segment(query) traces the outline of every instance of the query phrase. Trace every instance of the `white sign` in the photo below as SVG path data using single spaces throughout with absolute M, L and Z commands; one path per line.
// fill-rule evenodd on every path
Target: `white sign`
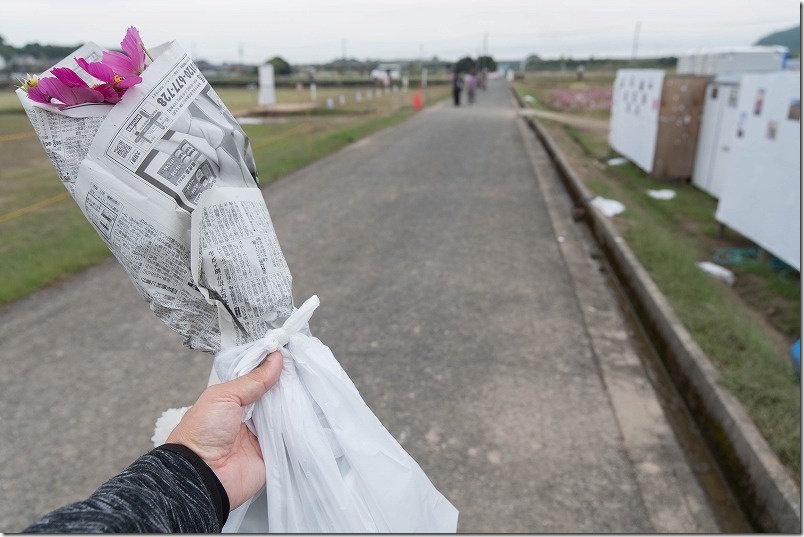
M 259 106 L 268 105 L 277 103 L 276 102 L 274 75 L 274 67 L 270 64 L 259 65 Z
M 659 126 L 659 110 L 665 71 L 657 69 L 619 69 L 613 87 L 612 98 L 609 141 L 612 148 L 633 162 L 649 174 L 653 169 L 654 159 Z

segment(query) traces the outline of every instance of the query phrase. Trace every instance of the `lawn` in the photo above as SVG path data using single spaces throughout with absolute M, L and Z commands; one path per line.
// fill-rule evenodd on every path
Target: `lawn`
M 4 239 L 0 243 L 0 305 L 9 303 L 98 263 L 109 257 L 109 252 L 63 187 L 35 134 L 15 94 L 11 90 L 0 93 L 0 233 Z M 252 145 L 262 186 L 382 128 L 392 125 L 415 114 L 412 106 L 413 92 L 391 92 L 355 103 L 355 91 L 367 92 L 368 88 L 352 88 L 348 94 L 333 88 L 318 92 L 317 107 L 307 114 L 267 119 L 265 123 L 243 125 Z M 257 90 L 224 88 L 218 93 L 232 111 L 256 107 Z M 448 88 L 433 88 L 426 96 L 425 106 L 448 97 Z M 293 90 L 280 90 L 276 93 L 279 102 L 293 102 L 305 96 Z M 346 98 L 346 105 L 327 108 L 325 99 L 332 98 L 337 102 L 342 93 Z

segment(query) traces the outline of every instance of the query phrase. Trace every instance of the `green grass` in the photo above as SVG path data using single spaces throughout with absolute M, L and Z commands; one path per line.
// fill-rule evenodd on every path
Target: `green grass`
M 4 240 L 0 244 L 0 282 L 0 304 L 5 304 L 36 291 L 45 285 L 56 282 L 96 264 L 109 257 L 109 251 L 72 200 L 67 200 L 55 206 L 46 208 L 1 225 Z
M 592 134 L 587 131 L 568 126 L 566 128 L 568 133 L 584 150 L 590 156 L 601 161 L 613 156 L 613 152 L 610 147 L 606 138 Z
M 4 90 L 0 91 L 0 114 L 4 114 L 15 113 L 24 114 L 24 111 L 14 90 L 17 89 L 7 86 L 3 86 Z
M 4 218 L 64 192 L 63 187 L 36 137 L 30 135 L 32 128 L 26 116 L 13 107 L 21 108 L 15 95 L 0 92 L 0 232 L 3 238 L 0 244 L 0 304 L 7 304 L 89 267 L 107 258 L 110 254 L 70 197 L 12 218 Z M 362 112 L 354 108 L 342 107 L 337 113 L 283 118 L 264 124 L 243 126 L 251 142 L 262 187 L 292 172 L 361 138 L 414 115 L 410 102 L 413 96 L 410 92 L 387 95 L 375 101 L 374 109 Z M 219 93 L 230 109 L 247 108 L 256 103 L 256 91 L 223 89 Z M 430 105 L 448 96 L 448 89 L 431 90 Z M 279 93 L 285 98 L 293 97 L 295 89 Z
M 801 283 L 797 272 L 773 270 L 767 262 L 751 262 L 730 266 L 738 278 L 738 284 L 731 288 L 709 277 L 695 265 L 698 261 L 711 260 L 716 250 L 725 246 L 745 248 L 751 243 L 731 230 L 722 237 L 714 217 L 718 201 L 690 184 L 654 180 L 632 163 L 612 167 L 600 166 L 613 154 L 602 134 L 549 121 L 542 122 L 571 161 L 576 163 L 586 185 L 594 194 L 621 201 L 628 208 L 615 221 L 627 243 L 670 303 L 681 321 L 720 372 L 720 383 L 740 401 L 780 459 L 798 477 L 801 473 L 801 389 L 789 359 L 789 346 L 801 333 Z M 519 88 L 520 94 L 531 93 L 537 98 L 552 84 L 568 84 L 571 79 L 546 76 Z M 673 189 L 677 196 L 671 200 L 656 200 L 645 194 L 647 189 Z M 769 304 L 778 311 L 775 317 L 767 315 Z M 750 277 L 753 283 L 749 288 L 739 284 Z M 763 317 L 776 328 L 759 321 Z
M 380 97 L 376 97 L 376 88 L 372 86 L 340 87 L 327 86 L 317 88 L 314 115 L 362 114 L 374 113 L 385 114 L 390 113 L 404 105 L 408 105 L 412 102 L 414 91 L 403 92 L 400 87 L 398 92 L 381 93 Z M 241 89 L 223 88 L 216 91 L 232 111 L 253 109 L 258 107 L 258 89 Z M 303 91 L 299 92 L 292 88 L 276 88 L 276 102 L 280 104 L 289 103 L 312 102 L 308 84 L 305 83 Z M 444 92 L 444 89 L 428 89 L 427 93 L 436 96 Z M 327 99 L 332 99 L 334 105 L 332 109 L 326 108 Z M 345 97 L 345 105 L 339 104 L 339 96 Z M 367 91 L 372 93 L 372 99 L 366 99 Z M 356 101 L 356 95 L 359 91 L 362 100 Z
M 642 208 L 633 212 L 633 221 L 622 234 L 635 254 L 672 305 L 677 314 L 696 341 L 721 372 L 721 384 L 740 400 L 784 464 L 800 475 L 800 385 L 787 359 L 757 324 L 756 317 L 746 310 L 732 292 L 700 271 L 695 264 L 700 258 L 693 240 L 677 233 L 662 222 L 661 216 Z

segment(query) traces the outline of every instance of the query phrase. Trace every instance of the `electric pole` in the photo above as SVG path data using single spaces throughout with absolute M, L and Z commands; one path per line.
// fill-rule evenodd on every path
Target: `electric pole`
M 635 28 L 635 31 L 632 52 L 632 60 L 636 60 L 637 54 L 639 35 L 640 28 L 641 22 L 637 21 Z

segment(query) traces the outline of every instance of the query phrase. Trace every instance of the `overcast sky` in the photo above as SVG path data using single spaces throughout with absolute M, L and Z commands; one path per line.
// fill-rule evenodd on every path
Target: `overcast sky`
M 434 56 L 450 61 L 482 53 L 486 41 L 488 53 L 496 59 L 519 59 L 534 53 L 544 58 L 571 57 L 631 57 L 638 23 L 637 54 L 641 57 L 676 54 L 690 49 L 749 45 L 770 32 L 798 25 L 800 18 L 800 2 L 793 0 L 494 0 L 142 0 L 125 2 L 90 0 L 3 0 L 0 13 L 0 36 L 16 47 L 32 42 L 69 45 L 93 41 L 106 48 L 117 48 L 129 24 L 137 26 L 146 45 L 156 45 L 175 38 L 196 60 L 260 63 L 278 54 L 293 64 L 323 62 L 345 56 L 358 59 L 413 59 Z

